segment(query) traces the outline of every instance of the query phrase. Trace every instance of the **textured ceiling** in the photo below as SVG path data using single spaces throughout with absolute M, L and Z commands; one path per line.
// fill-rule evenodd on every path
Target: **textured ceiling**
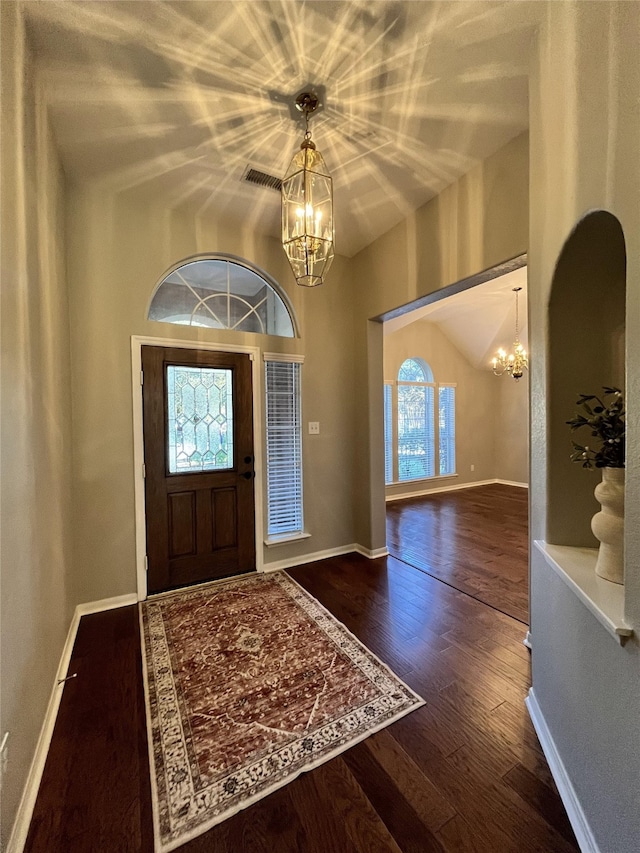
M 131 2 L 51 0 L 25 3 L 31 46 L 43 73 L 50 111 L 65 171 L 72 179 L 101 181 L 109 191 L 147 193 L 171 209 L 186 206 L 277 237 L 279 230 L 279 194 L 240 182 L 247 165 L 281 177 L 302 137 L 301 125 L 292 118 L 293 97 L 309 83 L 326 89 L 325 104 L 312 121 L 312 134 L 334 178 L 337 251 L 350 257 L 528 126 L 528 47 L 543 2 L 420 2 L 302 2 L 295 0 L 272 2 L 166 2 L 142 0 Z

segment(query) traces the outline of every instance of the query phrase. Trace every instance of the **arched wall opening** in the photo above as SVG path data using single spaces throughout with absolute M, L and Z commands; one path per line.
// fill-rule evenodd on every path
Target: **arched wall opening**
M 564 244 L 555 268 L 549 304 L 549 369 L 547 465 L 548 488 L 546 541 L 550 544 L 597 548 L 597 541 L 591 531 L 590 520 L 599 507 L 592 492 L 600 477 L 599 472 L 589 472 L 570 460 L 572 448 L 570 431 L 566 422 L 576 411 L 575 404 L 579 394 L 599 394 L 605 386 L 625 387 L 624 336 L 625 332 L 626 264 L 625 242 L 622 228 L 617 218 L 603 209 L 587 214 L 578 222 Z M 588 436 L 577 439 L 588 444 Z

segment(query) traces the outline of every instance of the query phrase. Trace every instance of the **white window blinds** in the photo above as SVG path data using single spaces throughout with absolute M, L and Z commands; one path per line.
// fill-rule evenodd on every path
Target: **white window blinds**
M 393 386 L 387 382 L 384 386 L 384 438 L 385 460 L 385 483 L 391 483 L 393 480 L 393 417 L 392 396 Z
M 287 534 L 303 533 L 302 483 L 302 436 L 301 413 L 301 364 L 297 362 L 265 360 L 266 382 L 267 501 L 268 507 L 268 537 L 275 537 Z
M 430 385 L 416 383 L 406 384 L 399 381 L 398 386 L 398 481 L 422 478 L 435 476 L 434 415 L 434 388 Z
M 456 469 L 455 450 L 455 387 L 442 385 L 438 388 L 439 400 L 439 470 L 440 476 L 454 474 Z

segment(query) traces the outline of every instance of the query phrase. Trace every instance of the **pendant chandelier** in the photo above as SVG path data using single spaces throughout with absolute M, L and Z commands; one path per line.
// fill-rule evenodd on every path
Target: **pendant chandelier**
M 499 350 L 497 356 L 492 359 L 492 364 L 493 372 L 496 376 L 500 376 L 506 373 L 511 376 L 517 381 L 522 377 L 525 369 L 528 369 L 528 358 L 527 354 L 519 340 L 518 292 L 523 288 L 517 287 L 512 289 L 515 294 L 516 308 L 515 335 L 515 340 L 513 346 L 513 352 L 508 353 L 502 349 Z
M 324 160 L 311 138 L 309 127 L 309 116 L 318 108 L 319 100 L 313 92 L 303 92 L 296 97 L 296 107 L 305 116 L 305 134 L 299 150 L 293 158 L 282 182 L 282 243 L 298 285 L 310 287 L 322 284 L 334 258 L 334 236 L 332 179 L 328 174 Z

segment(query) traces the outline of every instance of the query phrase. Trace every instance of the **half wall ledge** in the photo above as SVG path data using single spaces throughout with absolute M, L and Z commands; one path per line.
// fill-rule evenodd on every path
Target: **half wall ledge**
M 598 549 L 551 545 L 542 540 L 535 540 L 534 545 L 542 554 L 548 564 L 612 636 L 622 645 L 634 633 L 624 620 L 624 587 L 598 577 L 595 573 L 595 567 Z

